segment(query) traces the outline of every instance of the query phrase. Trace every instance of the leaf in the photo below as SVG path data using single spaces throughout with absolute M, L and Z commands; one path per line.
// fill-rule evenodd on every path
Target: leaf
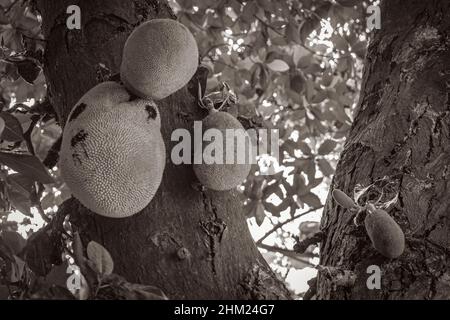
M 274 71 L 279 72 L 285 72 L 285 71 L 289 70 L 289 66 L 285 61 L 278 59 L 276 59 L 271 62 L 267 64 L 267 67 Z
M 334 189 L 332 194 L 333 198 L 338 204 L 347 209 L 352 210 L 356 210 L 358 209 L 358 205 L 354 202 L 354 200 L 345 193 L 339 189 L 335 188 L 337 189 Z
M 58 245 L 55 241 L 53 235 L 50 235 L 44 227 L 33 234 L 33 240 L 28 243 L 27 245 L 25 258 L 28 266 L 33 270 L 33 272 L 39 276 L 44 276 L 50 272 L 52 266 L 56 264 L 58 265 L 62 263 L 61 254 L 59 250 Z
M 62 264 L 53 266 L 50 272 L 46 275 L 45 279 L 46 283 L 67 289 L 79 300 L 85 300 L 89 297 L 89 293 L 90 289 L 86 279 L 80 271 L 77 266 L 70 265 L 66 260 Z M 77 269 L 78 273 L 74 274 Z
M 78 232 L 74 232 L 73 239 L 72 247 L 73 249 L 73 256 L 76 264 L 84 269 L 85 265 L 85 260 L 83 252 L 83 247 L 82 243 L 81 238 Z
M 306 188 L 306 181 L 302 174 L 300 173 L 296 173 L 298 174 L 294 174 L 293 181 L 293 187 L 299 192 L 300 192 Z
M 300 169 L 307 175 L 309 180 L 313 180 L 315 178 L 316 170 L 316 165 L 313 159 L 308 159 L 306 160 L 299 160 L 298 162 L 296 161 L 298 164 Z
M 49 192 L 41 201 L 40 200 L 42 208 L 45 210 L 49 208 L 52 208 L 56 203 L 55 204 L 56 200 L 55 195 L 53 192 Z
M 17 52 L 22 52 L 24 49 L 22 41 L 22 36 L 21 32 L 17 29 L 12 27 L 9 27 L 5 29 L 4 30 L 1 34 L 2 47 L 7 47 L 7 48 Z
M 31 212 L 31 201 L 29 195 L 30 194 L 23 193 L 19 191 L 15 188 L 12 187 L 8 189 L 8 198 L 14 208 L 19 211 L 23 214 L 30 217 L 33 217 L 33 214 Z
M 289 209 L 293 202 L 292 198 L 286 198 L 277 206 L 276 206 L 269 202 L 265 202 L 265 210 L 269 212 L 274 216 L 276 217 L 280 217 L 281 213 L 282 212 L 288 209 Z
M 308 56 L 311 58 L 312 58 L 312 54 L 306 49 L 302 46 L 295 46 L 294 49 L 293 56 L 293 60 L 295 65 L 298 66 L 300 59 L 306 56 Z
M 301 43 L 305 44 L 308 37 L 312 32 L 313 31 L 320 26 L 320 19 L 319 19 L 315 16 L 314 16 L 304 21 L 301 27 L 300 31 L 300 35 Z
M 0 117 L 4 120 L 5 124 L 4 130 L 3 131 L 1 135 L 1 138 L 8 141 L 15 142 L 21 141 L 24 139 L 23 134 L 22 127 L 16 117 L 7 112 L 0 112 Z
M 27 14 L 22 14 L 20 18 L 13 23 L 16 28 L 20 30 L 31 30 L 39 26 L 39 22 L 36 17 L 32 17 L 25 15 Z
M 337 120 L 343 123 L 350 124 L 351 124 L 352 121 L 351 120 L 345 111 L 345 110 L 344 106 L 340 103 L 334 103 L 331 109 L 332 114 L 334 115 Z
M 322 79 L 321 84 L 326 87 L 330 86 L 334 78 L 334 76 L 332 72 L 324 72 L 321 77 Z
M 302 240 L 309 237 L 310 236 L 314 235 L 316 232 L 320 231 L 320 225 L 318 222 L 312 221 L 305 221 L 300 223 L 299 228 L 300 240 Z
M 90 241 L 87 247 L 87 255 L 89 260 L 93 262 L 94 265 L 97 272 L 102 275 L 108 275 L 112 273 L 114 266 L 112 258 L 109 252 L 101 245 L 94 241 Z
M 335 1 L 341 5 L 341 6 L 348 7 L 352 7 L 362 2 L 361 0 L 337 0 Z
M 167 296 L 166 296 L 162 290 L 157 287 L 148 285 L 130 283 L 126 282 L 122 286 L 130 291 L 128 295 L 127 293 L 127 298 L 134 300 L 168 300 Z
M 297 142 L 297 144 L 298 147 L 304 155 L 312 155 L 312 153 L 311 149 L 307 143 L 302 141 Z
M 318 186 L 322 183 L 323 179 L 323 177 L 319 177 L 321 178 L 313 179 L 308 181 L 308 185 L 307 186 L 309 190 L 310 190 Z
M 287 140 L 282 144 L 281 149 L 282 151 L 286 151 L 290 156 L 295 157 L 295 152 L 297 149 L 298 148 L 297 143 L 291 140 Z
M 253 15 L 256 14 L 258 7 L 257 9 L 257 4 L 253 1 L 248 1 L 243 8 L 241 16 L 241 20 L 242 19 L 246 22 L 250 22 L 254 19 Z
M 264 198 L 267 198 L 273 194 L 274 194 L 280 198 L 281 199 L 284 197 L 283 192 L 280 187 L 279 182 L 278 184 L 277 182 L 267 186 L 264 190 Z
M 263 201 L 257 201 L 254 211 L 254 216 L 259 227 L 262 223 L 263 223 L 266 217 L 265 212 L 264 206 L 262 202 Z
M 9 185 L 8 191 L 9 199 L 15 209 L 19 211 L 25 215 L 32 217 L 33 215 L 30 209 L 32 205 L 31 202 L 30 195 L 34 182 L 24 175 L 19 173 L 15 173 L 7 176 L 7 181 Z
M 301 94 L 303 91 L 305 87 L 305 81 L 304 77 L 300 74 L 297 74 L 290 79 L 290 85 L 291 89 L 297 93 Z
M 310 192 L 306 194 L 301 196 L 300 199 L 302 202 L 306 203 L 309 207 L 313 208 L 317 208 L 321 206 L 322 205 L 321 201 L 319 197 L 313 193 Z
M 10 153 L 4 152 L 0 152 L 0 163 L 4 164 L 13 170 L 26 176 L 36 181 L 40 182 L 44 184 L 49 184 L 54 183 L 54 180 L 47 170 L 36 156 L 26 154 Z
M 90 293 L 90 289 L 89 284 L 83 274 L 80 274 L 80 276 L 81 288 L 74 293 L 75 297 L 79 300 L 87 300 L 89 297 Z
M 364 59 L 365 57 L 365 56 L 367 49 L 367 42 L 365 41 L 358 41 L 358 42 L 353 45 L 352 44 L 351 50 L 359 57 L 357 58 Z
M 287 258 L 289 262 L 291 267 L 299 270 L 307 267 L 311 267 L 312 266 L 308 263 L 298 259 L 295 259 L 291 257 L 287 257 Z
M 16 63 L 18 71 L 18 72 L 22 78 L 26 81 L 32 85 L 34 81 L 38 76 L 41 70 L 42 69 L 38 66 L 32 61 L 28 59 L 26 60 L 20 61 Z
M 0 118 L 0 137 L 1 137 L 4 130 L 6 126 L 6 124 L 3 118 Z
M 274 12 L 272 11 L 276 10 L 274 6 L 275 2 L 274 2 L 270 0 L 259 0 L 257 1 L 259 5 L 259 6 L 265 10 L 267 12 Z
M 333 151 L 337 145 L 337 142 L 333 140 L 329 139 L 326 139 L 321 145 L 318 150 L 318 154 L 322 155 L 326 155 Z
M 13 254 L 17 255 L 17 254 L 21 252 L 22 250 L 26 245 L 26 241 L 19 233 L 12 231 L 4 230 L 1 235 L 2 238 L 4 243 L 12 250 Z
M 318 161 L 317 159 L 318 166 L 323 175 L 327 177 L 331 176 L 334 172 L 334 170 L 328 161 L 324 159 L 319 159 Z
M 300 33 L 298 24 L 294 21 L 296 20 L 291 20 L 286 27 L 285 35 L 289 43 L 290 42 L 298 43 L 301 41 L 300 38 Z
M 12 188 L 23 194 L 28 196 L 32 191 L 33 185 L 34 185 L 34 181 L 28 177 L 20 173 L 14 173 L 7 176 L 7 182 L 10 184 Z
M 327 99 L 327 92 L 323 90 L 320 90 L 319 92 L 318 90 L 312 99 L 311 102 L 314 103 L 318 103 L 322 102 L 326 97 Z
M 4 285 L 0 285 L 0 300 L 8 300 L 10 296 L 10 295 L 9 291 L 8 286 Z
M 306 82 L 306 99 L 309 101 L 311 101 L 315 93 L 314 85 L 314 81 L 310 79 L 307 79 Z
M 348 43 L 344 38 L 337 34 L 334 34 L 331 39 L 335 48 L 342 51 L 347 52 L 349 44 Z
M 59 286 L 65 288 L 67 288 L 67 279 L 70 275 L 71 274 L 67 272 L 69 264 L 65 260 L 62 264 L 58 265 L 54 265 L 48 274 L 46 275 L 45 280 L 48 284 Z
M 21 259 L 18 257 L 14 255 L 13 258 L 14 258 L 14 262 L 11 263 L 11 270 L 10 281 L 13 283 L 17 282 L 21 280 L 24 272 L 25 270 L 25 262 Z
M 261 252 L 261 253 L 266 261 L 266 262 L 270 264 L 275 263 L 275 261 L 279 259 L 279 258 L 276 254 L 276 253 L 269 251 L 265 252 Z

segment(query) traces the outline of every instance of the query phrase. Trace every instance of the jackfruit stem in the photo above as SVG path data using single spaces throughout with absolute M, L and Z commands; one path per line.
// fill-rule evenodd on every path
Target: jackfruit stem
M 366 206 L 366 210 L 368 214 L 372 214 L 376 211 L 376 207 L 371 203 L 368 203 Z

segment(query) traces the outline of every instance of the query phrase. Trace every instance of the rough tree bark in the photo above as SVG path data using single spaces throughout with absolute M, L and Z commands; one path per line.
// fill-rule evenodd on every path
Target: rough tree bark
M 319 274 L 317 285 L 317 299 L 450 299 L 450 196 L 450 2 L 438 0 L 429 1 L 415 0 L 384 0 L 381 7 L 381 29 L 375 33 L 368 50 L 360 101 L 354 123 L 337 167 L 332 186 L 351 194 L 356 184 L 368 185 L 376 180 L 385 176 L 397 186 L 398 202 L 389 212 L 401 226 L 406 235 L 406 250 L 400 258 L 393 260 L 385 259 L 372 248 L 367 235 L 354 227 L 350 214 L 336 204 L 329 195 L 322 221 L 322 230 L 327 234 L 321 245 L 321 264 L 354 271 L 357 276 L 355 285 L 351 288 L 335 288 L 323 274 Z M 367 290 L 366 281 L 369 276 L 366 272 L 367 267 L 374 264 L 380 266 L 382 273 L 382 290 Z
M 80 232 L 84 243 L 92 239 L 102 244 L 110 251 L 115 263 L 115 273 L 124 276 L 128 281 L 158 286 L 171 299 L 270 299 L 289 298 L 289 294 L 283 283 L 277 279 L 259 252 L 250 235 L 237 193 L 233 191 L 224 192 L 199 191 L 191 186 L 196 181 L 191 165 L 174 166 L 170 160 L 170 151 L 174 144 L 169 139 L 174 128 L 184 128 L 191 130 L 194 120 L 201 119 L 204 115 L 185 88 L 159 103 L 162 120 L 162 133 L 166 144 L 167 161 L 163 180 L 158 192 L 148 207 L 138 214 L 129 218 L 115 220 L 102 217 L 91 212 L 74 199 L 68 201 L 59 209 L 58 216 L 69 214 L 72 222 Z M 166 2 L 159 0 L 90 0 L 76 1 L 81 9 L 82 30 L 67 30 L 66 25 L 66 9 L 73 1 L 36 0 L 36 6 L 43 19 L 43 30 L 47 43 L 45 55 L 45 73 L 49 86 L 49 97 L 63 124 L 71 108 L 86 91 L 98 83 L 99 63 L 103 64 L 115 74 L 119 69 L 123 45 L 130 32 L 142 21 L 155 18 L 175 18 Z M 185 257 L 186 250 L 190 253 Z

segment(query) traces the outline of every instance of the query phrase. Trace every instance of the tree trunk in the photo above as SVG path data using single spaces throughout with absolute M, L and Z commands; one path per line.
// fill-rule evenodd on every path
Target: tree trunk
M 357 184 L 368 185 L 384 177 L 394 186 L 398 196 L 396 204 L 387 211 L 399 223 L 406 235 L 406 250 L 400 258 L 391 260 L 383 257 L 374 250 L 363 228 L 354 227 L 350 213 L 337 205 L 329 194 L 321 225 L 326 235 L 322 243 L 320 264 L 353 271 L 357 276 L 355 284 L 352 288 L 337 287 L 321 272 L 318 277 L 317 288 L 317 299 L 450 299 L 450 196 L 450 17 L 450 2 L 437 0 L 432 1 L 414 0 L 384 0 L 381 6 L 381 29 L 375 33 L 368 50 L 360 101 L 354 123 L 337 167 L 331 189 L 338 188 L 351 195 Z M 368 290 L 366 283 L 369 275 L 366 268 L 371 265 L 378 265 L 381 270 L 381 289 Z
M 199 120 L 205 115 L 197 106 L 193 98 L 185 88 L 158 103 L 162 120 L 162 131 L 167 151 L 167 160 L 163 180 L 158 192 L 146 209 L 132 217 L 121 219 L 110 219 L 95 214 L 86 209 L 76 199 L 70 199 L 59 209 L 58 216 L 70 214 L 71 223 L 80 231 L 84 244 L 93 239 L 105 246 L 112 255 L 115 265 L 114 272 L 125 277 L 128 281 L 157 286 L 171 299 L 268 299 L 289 298 L 289 292 L 273 273 L 259 252 L 250 235 L 237 191 L 223 192 L 200 191 L 192 187 L 196 180 L 191 165 L 174 166 L 170 159 L 170 153 L 174 143 L 170 139 L 172 131 L 177 128 L 186 128 L 192 132 L 193 120 Z M 124 43 L 133 28 L 143 21 L 155 18 L 175 18 L 166 2 L 158 0 L 90 0 L 80 1 L 82 28 L 78 30 L 69 30 L 66 26 L 66 10 L 72 1 L 37 0 L 37 8 L 43 17 L 43 30 L 47 43 L 45 55 L 45 72 L 49 86 L 49 95 L 63 125 L 71 108 L 84 93 L 99 82 L 100 62 L 114 73 L 118 72 Z

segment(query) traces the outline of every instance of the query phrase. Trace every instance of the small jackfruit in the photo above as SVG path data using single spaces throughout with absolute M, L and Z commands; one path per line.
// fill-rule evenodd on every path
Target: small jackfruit
M 160 100 L 170 95 L 185 86 L 193 76 L 197 70 L 199 57 L 197 44 L 191 32 L 182 24 L 172 19 L 154 19 L 142 24 L 135 29 L 128 38 L 124 47 L 120 73 L 121 79 L 128 90 L 139 97 Z
M 332 195 L 336 202 L 343 207 L 349 210 L 356 210 L 358 209 L 358 205 L 346 194 L 342 191 L 338 189 L 334 189 L 332 193 Z
M 403 253 L 405 246 L 405 239 L 403 231 L 391 216 L 385 211 L 381 209 L 376 209 L 366 215 L 364 222 L 366 230 L 374 248 L 385 257 L 392 258 L 397 258 Z
M 83 96 L 71 111 L 64 129 L 60 161 L 61 174 L 73 194 L 84 206 L 98 214 L 109 217 L 118 218 L 130 216 L 142 210 L 152 199 L 160 185 L 165 164 L 165 146 L 160 131 L 160 117 L 157 107 L 153 101 L 140 99 L 133 99 L 123 86 L 113 82 L 105 82 L 94 87 Z
M 220 191 L 232 189 L 242 183 L 247 177 L 251 169 L 251 160 L 252 154 L 251 141 L 249 136 L 239 121 L 229 113 L 213 110 L 202 122 L 203 133 L 211 129 L 217 129 L 222 135 L 223 139 L 220 150 L 214 150 L 222 154 L 218 157 L 222 159 L 222 163 L 207 163 L 208 160 L 203 157 L 201 164 L 195 162 L 195 160 L 200 152 L 204 156 L 204 151 L 210 144 L 202 142 L 202 146 L 195 146 L 196 153 L 194 156 L 194 163 L 193 168 L 196 175 L 201 184 L 210 189 Z M 230 134 L 234 134 L 234 138 L 227 137 L 227 129 L 231 129 Z M 234 163 L 227 163 L 226 160 L 228 156 L 234 159 Z M 227 152 L 227 147 L 233 153 Z M 239 141 L 246 141 L 246 143 L 239 143 Z M 246 161 L 239 161 L 239 157 L 244 160 Z M 214 156 L 218 156 L 214 152 Z M 213 143 L 213 138 L 210 142 Z

